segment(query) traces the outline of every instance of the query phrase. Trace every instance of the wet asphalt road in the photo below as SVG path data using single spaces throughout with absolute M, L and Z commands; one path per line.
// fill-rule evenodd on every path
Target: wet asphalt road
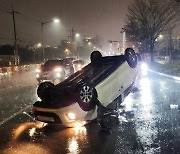
M 131 93 L 125 100 L 119 110 L 123 113 L 118 117 L 108 117 L 107 120 L 106 125 L 113 126 L 110 133 L 101 131 L 96 121 L 93 122 L 84 127 L 74 128 L 63 128 L 52 126 L 48 126 L 42 127 L 42 123 L 37 123 L 27 116 L 21 113 L 5 123 L 0 125 L 0 153 L 7 154 L 21 153 L 24 154 L 42 154 L 40 153 L 48 154 L 81 153 L 93 154 L 94 153 L 110 154 L 114 153 L 131 154 L 143 154 L 141 153 L 150 154 L 158 153 L 167 154 L 176 154 L 180 153 L 180 96 L 180 82 L 163 77 L 155 74 L 149 73 L 147 77 L 144 77 L 137 80 L 136 85 L 140 90 L 134 93 Z M 12 103 L 24 102 L 23 107 L 31 105 L 32 101 L 36 99 L 35 92 L 36 85 L 34 81 L 34 85 L 17 88 L 16 92 L 19 97 Z M 9 93 L 7 97 L 15 97 L 14 95 L 10 94 L 11 90 L 9 89 Z M 15 107 L 11 106 L 6 112 Z M 27 98 L 21 98 L 21 94 Z M 15 106 L 18 111 L 18 105 L 15 105 Z M 3 99 L 4 93 L 0 98 Z M 13 100 L 9 99 L 9 103 Z M 27 96 L 27 91 L 30 92 Z

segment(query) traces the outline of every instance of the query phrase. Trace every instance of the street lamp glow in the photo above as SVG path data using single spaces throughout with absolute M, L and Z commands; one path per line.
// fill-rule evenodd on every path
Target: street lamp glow
M 43 45 L 40 43 L 38 43 L 37 46 L 39 48 Z
M 59 18 L 58 20 L 57 18 L 53 20 L 55 23 L 59 23 Z
M 88 41 L 88 45 L 91 45 L 93 43 L 89 42 Z
M 163 38 L 163 35 L 160 34 L 159 37 L 160 39 Z
M 76 33 L 76 37 L 79 37 L 81 35 L 78 33 Z

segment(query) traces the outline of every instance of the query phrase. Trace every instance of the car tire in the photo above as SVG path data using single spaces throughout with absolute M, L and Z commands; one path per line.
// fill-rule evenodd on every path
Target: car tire
M 39 98 L 43 100 L 46 99 L 46 93 L 49 89 L 50 90 L 54 88 L 54 84 L 50 82 L 43 82 L 42 84 L 41 82 L 37 89 L 37 94 Z
M 137 57 L 135 51 L 131 48 L 127 48 L 125 51 L 125 55 L 127 62 L 131 68 L 135 68 L 137 65 Z
M 97 92 L 95 88 L 90 84 L 85 83 L 80 85 L 79 85 L 77 89 L 77 98 L 76 98 L 78 103 L 82 110 L 87 111 L 88 111 L 92 110 L 95 106 L 97 102 Z
M 91 54 L 90 59 L 92 64 L 100 64 L 102 60 L 102 54 L 98 51 L 93 51 Z

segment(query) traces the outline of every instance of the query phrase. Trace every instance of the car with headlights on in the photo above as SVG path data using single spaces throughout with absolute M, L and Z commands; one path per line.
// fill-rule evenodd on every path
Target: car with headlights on
M 141 55 L 142 54 L 136 53 L 137 58 L 138 62 L 138 70 L 137 68 L 138 73 L 137 71 L 139 77 L 143 77 L 147 75 L 148 70 L 148 66 L 144 60 L 143 59 Z
M 36 78 L 39 83 L 46 81 L 50 81 L 54 83 L 58 83 L 62 81 L 70 75 L 74 73 L 74 69 L 72 63 L 65 60 L 66 59 L 63 59 L 59 60 L 49 60 L 44 63 L 39 69 L 36 69 Z
M 79 59 L 75 60 L 72 61 L 75 73 L 77 71 L 79 71 L 83 68 L 84 62 L 83 60 Z
M 137 57 L 134 50 L 130 48 L 127 48 L 124 55 L 110 56 L 103 57 L 99 51 L 95 51 L 91 53 L 91 62 L 79 71 L 78 71 L 62 82 L 56 85 L 48 82 L 41 83 L 37 89 L 37 94 L 40 99 L 41 100 L 34 103 L 32 109 L 33 113 L 33 117 L 38 121 L 53 124 L 59 124 L 68 127 L 73 127 L 86 124 L 92 120 L 97 118 L 97 110 L 99 102 L 102 106 L 106 107 L 116 99 L 118 98 L 122 100 L 130 93 L 133 85 L 135 81 L 137 74 Z

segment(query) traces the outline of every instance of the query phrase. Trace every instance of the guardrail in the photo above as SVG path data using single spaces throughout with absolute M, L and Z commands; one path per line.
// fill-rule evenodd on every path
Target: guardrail
M 19 72 L 25 72 L 33 70 L 35 70 L 35 69 L 40 67 L 40 64 L 32 64 L 28 65 L 16 66 L 4 67 L 0 68 L 0 79 L 4 78 L 2 77 L 7 77 L 9 75 Z

